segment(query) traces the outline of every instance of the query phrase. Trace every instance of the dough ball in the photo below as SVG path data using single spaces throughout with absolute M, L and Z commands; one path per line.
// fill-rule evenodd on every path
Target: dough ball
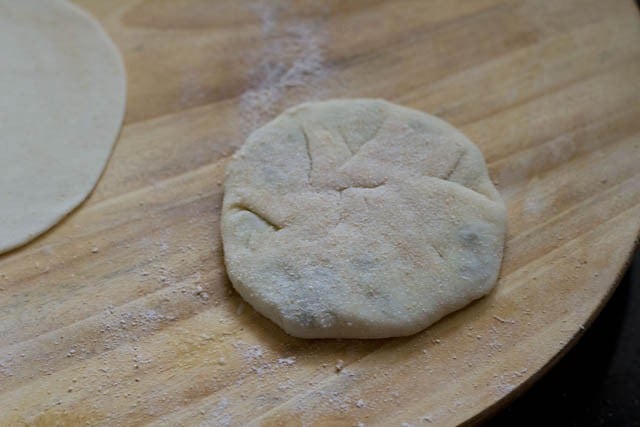
M 293 336 L 308 338 L 382 338 L 416 333 L 449 313 L 490 292 L 499 274 L 506 229 L 506 207 L 489 179 L 482 153 L 463 134 L 436 117 L 379 100 L 339 100 L 298 105 L 253 133 L 233 157 L 227 168 L 221 224 L 226 267 L 233 286 L 254 308 Z

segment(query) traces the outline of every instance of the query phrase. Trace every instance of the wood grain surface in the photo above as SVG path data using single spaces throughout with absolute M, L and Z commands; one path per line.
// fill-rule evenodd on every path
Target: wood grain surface
M 577 338 L 607 300 L 633 248 L 640 228 L 640 18 L 632 0 L 378 0 L 344 1 L 78 0 L 103 23 L 125 57 L 129 79 L 127 120 L 106 171 L 91 198 L 53 230 L 32 243 L 0 257 L 0 425 L 199 425 L 208 426 L 265 425 L 453 425 L 485 418 L 541 375 Z M 483 151 L 496 184 L 508 204 L 509 235 L 501 277 L 494 293 L 415 336 L 383 340 L 304 340 L 291 338 L 244 303 L 230 286 L 223 265 L 218 220 L 226 160 L 252 130 L 297 102 L 334 97 L 378 97 L 438 115 L 464 131 Z

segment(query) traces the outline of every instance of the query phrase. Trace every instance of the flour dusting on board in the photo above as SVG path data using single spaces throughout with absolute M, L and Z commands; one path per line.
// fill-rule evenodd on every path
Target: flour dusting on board
M 320 84 L 328 75 L 323 48 L 326 38 L 326 30 L 322 21 L 317 19 L 297 18 L 288 21 L 280 20 L 278 16 L 284 5 L 271 2 L 262 1 L 252 4 L 251 9 L 261 20 L 261 35 L 265 42 L 254 65 L 250 70 L 248 77 L 250 88 L 240 98 L 240 112 L 243 123 L 243 132 L 250 133 L 286 108 L 303 101 L 317 100 L 325 95 L 325 90 Z

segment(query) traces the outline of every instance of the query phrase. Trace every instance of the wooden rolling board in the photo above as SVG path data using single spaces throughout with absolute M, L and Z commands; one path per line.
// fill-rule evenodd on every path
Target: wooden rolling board
M 449 425 L 482 419 L 537 379 L 577 338 L 607 300 L 633 248 L 640 226 L 640 21 L 632 0 L 413 0 L 391 1 L 82 0 L 78 2 L 101 20 L 124 54 L 129 76 L 128 112 L 122 134 L 102 179 L 90 199 L 53 230 L 31 244 L 0 257 L 0 425 L 266 425 Z M 248 307 L 230 287 L 222 261 L 219 221 L 223 174 L 227 160 L 249 132 L 291 104 L 330 97 L 379 97 L 438 115 L 463 130 L 482 149 L 494 179 L 509 206 L 509 236 L 501 277 L 495 292 L 414 337 L 382 340 L 304 340 L 292 338 Z

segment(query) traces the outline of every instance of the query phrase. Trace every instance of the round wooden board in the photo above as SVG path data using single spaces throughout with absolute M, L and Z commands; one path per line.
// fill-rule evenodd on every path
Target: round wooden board
M 538 377 L 575 341 L 609 297 L 636 241 L 640 225 L 640 29 L 638 13 L 632 0 L 465 0 L 337 1 L 83 0 L 78 2 L 101 20 L 124 54 L 129 76 L 128 112 L 125 126 L 105 174 L 89 200 L 52 231 L 28 245 L 0 258 L 0 425 L 337 425 L 449 425 L 478 420 L 507 401 Z M 463 130 L 481 148 L 509 209 L 509 236 L 500 280 L 494 293 L 412 337 L 383 340 L 304 340 L 291 338 L 244 304 L 229 286 L 223 265 L 218 225 L 223 175 L 227 159 L 249 132 L 288 106 L 303 101 L 333 97 L 379 97 L 438 115 Z

